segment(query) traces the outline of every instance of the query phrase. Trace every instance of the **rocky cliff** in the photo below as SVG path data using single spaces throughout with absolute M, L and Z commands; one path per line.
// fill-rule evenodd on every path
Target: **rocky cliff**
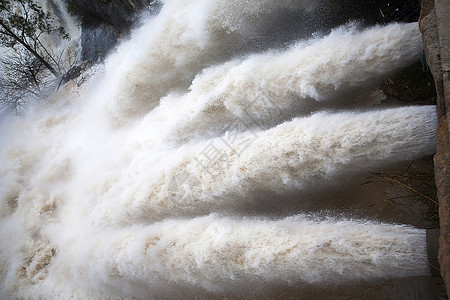
M 134 23 L 137 19 L 138 13 L 152 4 L 153 0 L 97 0 L 93 1 L 85 0 L 66 0 L 69 12 L 76 16 L 81 21 L 82 29 L 81 41 L 82 49 L 82 59 L 95 62 L 104 58 L 120 37 L 126 36 Z
M 448 294 L 450 294 L 450 134 L 449 130 L 450 106 L 450 2 L 446 0 L 423 0 L 419 26 L 422 33 L 427 60 L 429 66 L 434 78 L 437 94 L 437 112 L 439 120 L 437 135 L 438 142 L 436 152 L 434 159 L 436 184 L 438 192 L 440 224 L 439 255 L 439 260 L 441 268 L 441 274 L 446 284 Z

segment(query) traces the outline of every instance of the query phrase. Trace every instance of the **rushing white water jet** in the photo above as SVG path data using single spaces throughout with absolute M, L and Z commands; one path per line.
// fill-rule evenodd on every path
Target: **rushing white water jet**
M 275 221 L 250 219 L 239 220 L 211 215 L 189 220 L 168 220 L 148 226 L 138 225 L 125 228 L 86 233 L 81 226 L 75 237 L 65 235 L 62 228 L 55 226 L 48 231 L 56 238 L 56 246 L 66 255 L 57 257 L 48 271 L 66 280 L 77 278 L 76 285 L 83 285 L 91 292 L 102 290 L 109 292 L 108 296 L 131 296 L 144 297 L 172 284 L 203 288 L 214 291 L 238 290 L 250 282 L 256 283 L 287 282 L 298 284 L 334 284 L 356 279 L 374 279 L 382 277 L 421 275 L 429 273 L 425 243 L 425 231 L 399 225 L 389 225 L 357 220 L 321 220 L 305 216 L 297 216 Z M 56 291 L 56 295 L 65 298 L 65 294 L 57 294 L 60 290 L 54 276 L 50 276 L 41 284 L 49 291 Z M 68 257 L 72 266 L 67 269 Z
M 425 231 L 405 226 L 359 220 L 327 219 L 302 215 L 275 220 L 240 217 L 234 204 L 243 202 L 258 205 L 258 193 L 270 191 L 279 195 L 290 194 L 327 184 L 338 178 L 430 154 L 434 152 L 436 120 L 434 107 L 407 107 L 335 113 L 335 108 L 351 108 L 355 99 L 350 95 L 361 91 L 384 75 L 412 62 L 422 46 L 416 24 L 397 24 L 361 30 L 348 26 L 334 30 L 329 35 L 304 42 L 298 41 L 284 48 L 254 54 L 251 35 L 265 32 L 259 26 L 275 12 L 313 9 L 309 1 L 248 1 L 244 7 L 239 1 L 175 0 L 165 2 L 160 14 L 147 22 L 107 60 L 105 67 L 79 90 L 68 85 L 45 106 L 35 107 L 23 116 L 4 120 L 0 128 L 0 294 L 1 298 L 94 298 L 168 296 L 174 290 L 239 292 L 243 287 L 277 284 L 334 285 L 360 280 L 425 275 L 429 273 L 426 257 Z M 227 218 L 217 212 L 236 215 Z
M 295 10 L 306 9 L 311 10 L 314 6 L 311 0 L 291 1 L 284 0 L 275 2 L 267 0 L 259 1 L 251 0 L 242 5 L 242 1 L 232 0 L 200 0 L 194 1 L 178 0 L 164 1 L 164 5 L 159 15 L 145 24 L 130 40 L 118 49 L 118 54 L 111 57 L 106 64 L 107 72 L 106 81 L 109 86 L 115 87 L 111 91 L 115 96 L 115 101 L 108 101 L 107 105 L 118 123 L 124 123 L 132 116 L 141 115 L 156 106 L 162 97 L 175 90 L 186 90 L 197 73 L 206 67 L 228 59 L 240 53 L 251 50 L 251 36 L 255 34 L 248 31 L 257 30 L 257 23 L 263 23 L 265 17 L 269 16 L 280 10 Z
M 253 123 L 265 127 L 295 116 L 306 114 L 319 108 L 338 104 L 342 106 L 354 104 L 354 96 L 341 99 L 338 96 L 341 91 L 361 90 L 371 81 L 391 72 L 414 61 L 422 48 L 422 41 L 416 24 L 394 24 L 383 27 L 376 27 L 360 32 L 351 26 L 346 26 L 333 31 L 330 35 L 320 39 L 299 43 L 287 51 L 274 51 L 249 57 L 243 61 L 237 60 L 207 69 L 193 81 L 189 92 L 180 98 L 175 95 L 162 100 L 162 104 L 157 110 L 157 118 L 163 118 L 179 132 L 170 133 L 173 139 L 180 139 L 184 141 L 190 138 L 220 132 L 238 117 L 249 125 Z M 182 114 L 173 113 L 174 105 Z
M 319 113 L 308 118 L 296 119 L 266 131 L 249 131 L 241 134 L 234 126 L 222 137 L 183 147 L 172 151 L 165 149 L 163 154 L 172 161 L 164 164 L 159 171 L 147 172 L 163 157 L 147 157 L 154 145 L 143 146 L 133 154 L 133 159 L 128 168 L 122 171 L 123 178 L 107 190 L 98 191 L 96 182 L 86 189 L 86 193 L 82 198 L 96 200 L 92 213 L 103 215 L 97 220 L 113 220 L 133 223 L 137 221 L 158 219 L 158 215 L 167 216 L 181 211 L 194 212 L 207 212 L 212 209 L 232 205 L 240 201 L 258 201 L 252 198 L 252 192 L 264 190 L 285 193 L 302 190 L 346 173 L 350 170 L 354 173 L 370 170 L 377 167 L 388 166 L 393 162 L 412 159 L 419 155 L 434 154 L 436 117 L 434 106 L 393 109 L 362 113 L 345 113 L 333 114 Z M 107 186 L 108 178 L 100 184 Z M 124 206 L 122 210 L 115 209 L 119 205 Z

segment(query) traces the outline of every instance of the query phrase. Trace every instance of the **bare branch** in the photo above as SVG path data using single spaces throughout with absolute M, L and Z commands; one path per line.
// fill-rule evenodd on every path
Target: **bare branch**
M 0 64 L 3 71 L 0 75 L 0 111 L 5 109 L 18 112 L 22 108 L 31 100 L 46 97 L 50 92 L 56 90 L 61 84 L 79 76 L 79 72 L 74 72 L 73 62 L 70 62 L 69 70 L 70 74 L 64 74 L 63 65 L 63 56 L 66 48 L 56 54 L 44 43 L 42 38 L 46 35 L 53 35 L 63 39 L 69 39 L 60 26 L 54 26 L 50 14 L 45 14 L 41 7 L 31 0 L 2 0 L 0 4 L 0 45 L 13 49 L 10 55 L 0 59 Z

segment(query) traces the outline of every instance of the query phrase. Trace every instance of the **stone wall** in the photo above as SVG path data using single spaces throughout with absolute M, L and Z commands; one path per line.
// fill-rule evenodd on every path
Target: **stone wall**
M 439 120 L 437 132 L 437 147 L 434 159 L 436 184 L 438 192 L 440 224 L 439 255 L 438 253 L 441 270 L 441 274 L 446 284 L 448 294 L 450 294 L 450 182 L 450 134 L 449 130 L 450 90 L 450 2 L 447 0 L 423 0 L 422 3 L 421 15 L 419 21 L 419 26 L 422 33 L 427 61 L 434 78 L 437 92 L 437 112 Z

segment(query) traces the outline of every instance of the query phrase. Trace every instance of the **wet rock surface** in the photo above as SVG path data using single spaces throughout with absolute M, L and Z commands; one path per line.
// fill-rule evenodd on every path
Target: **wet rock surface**
M 66 0 L 68 10 L 80 20 L 82 24 L 82 56 L 83 60 L 87 60 L 95 62 L 104 58 L 115 45 L 120 37 L 126 36 L 137 18 L 138 13 L 150 5 L 154 0 L 112 0 L 106 1 Z
M 450 213 L 449 209 L 450 203 L 450 169 L 449 165 L 450 159 L 449 117 L 450 99 L 450 2 L 443 0 L 424 0 L 422 3 L 422 9 L 419 24 L 422 33 L 427 61 L 434 78 L 437 92 L 437 111 L 439 119 L 437 134 L 438 143 L 434 159 L 436 183 L 440 207 L 439 211 L 440 219 L 439 260 L 441 268 L 441 275 L 446 283 L 447 291 L 450 291 Z

